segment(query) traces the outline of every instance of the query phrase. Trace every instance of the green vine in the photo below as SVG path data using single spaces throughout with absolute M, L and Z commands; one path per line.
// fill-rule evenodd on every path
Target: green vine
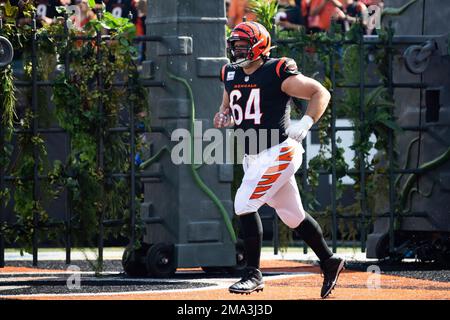
M 249 6 L 252 12 L 256 14 L 258 18 L 258 22 L 265 26 L 269 32 L 272 30 L 274 18 L 278 10 L 278 1 L 274 0 L 249 0 Z
M 133 59 L 136 55 L 136 50 L 132 43 L 135 32 L 134 27 L 127 19 L 115 18 L 105 11 L 102 20 L 92 20 L 86 25 L 84 34 L 94 36 L 103 29 L 109 30 L 110 39 L 99 43 L 89 42 L 80 47 L 75 41 L 70 45 L 71 71 L 69 78 L 62 74 L 56 78 L 57 85 L 53 95 L 59 124 L 70 134 L 72 147 L 68 160 L 64 167 L 66 179 L 62 182 L 68 188 L 75 215 L 79 223 L 77 227 L 79 239 L 88 239 L 94 236 L 99 227 L 101 215 L 105 219 L 122 219 L 127 220 L 130 214 L 129 209 L 128 180 L 110 178 L 113 172 L 126 172 L 130 170 L 130 163 L 125 155 L 130 153 L 129 145 L 130 139 L 137 139 L 127 134 L 111 133 L 108 129 L 122 125 L 121 115 L 131 102 L 136 117 L 141 118 L 146 109 L 146 92 L 138 81 L 137 67 Z M 102 167 L 99 162 L 98 143 L 100 138 L 104 143 L 104 162 Z M 124 79 L 128 84 L 127 88 L 114 87 L 113 82 Z M 124 234 L 129 232 L 127 223 L 119 233 Z M 104 90 L 98 87 L 99 77 L 103 82 Z M 102 114 L 98 107 L 100 102 L 104 108 Z
M 387 154 L 387 143 L 390 130 L 399 133 L 400 129 L 392 117 L 394 103 L 392 95 L 387 89 L 387 65 L 388 51 L 385 44 L 392 35 L 390 30 L 380 30 L 380 39 L 384 43 L 373 48 L 369 51 L 367 47 L 358 45 L 361 31 L 359 25 L 355 24 L 347 33 L 343 34 L 337 26 L 333 26 L 328 33 L 306 34 L 304 30 L 276 30 L 276 40 L 291 40 L 277 45 L 276 56 L 287 56 L 295 59 L 302 73 L 318 80 L 328 89 L 332 89 L 332 71 L 337 84 L 351 84 L 360 83 L 360 56 L 366 64 L 370 55 L 375 54 L 378 75 L 385 84 L 372 90 L 365 89 L 363 103 L 364 122 L 360 122 L 360 97 L 359 88 L 346 89 L 343 94 L 333 94 L 332 98 L 335 105 L 337 118 L 348 118 L 356 128 L 351 149 L 355 151 L 353 162 L 355 169 L 359 170 L 361 166 L 366 170 L 375 170 L 373 174 L 367 174 L 365 184 L 365 196 L 369 213 L 380 212 L 375 197 L 380 197 L 386 193 L 388 182 L 386 175 L 387 169 L 386 164 L 380 166 L 380 157 L 376 157 L 370 164 L 367 158 L 374 147 L 380 154 Z M 362 196 L 360 174 L 349 174 L 354 179 L 355 203 L 344 207 L 340 201 L 346 188 L 342 181 L 349 169 L 344 158 L 344 148 L 339 145 L 343 142 L 338 138 L 336 142 L 336 151 L 334 157 L 331 157 L 331 107 L 329 107 L 318 124 L 319 130 L 318 135 L 320 146 L 318 154 L 309 161 L 308 180 L 308 190 L 300 189 L 306 207 L 320 222 L 326 234 L 332 231 L 331 206 L 321 208 L 315 196 L 319 183 L 319 171 L 331 172 L 334 163 L 336 170 L 336 187 L 337 215 L 359 217 L 362 211 L 361 202 Z M 339 238 L 344 239 L 355 240 L 360 228 L 355 219 L 340 219 L 338 226 Z M 366 67 L 363 72 L 363 79 L 367 84 L 369 75 Z M 302 116 L 298 109 L 291 113 L 293 117 Z M 304 105 L 303 101 L 293 99 L 296 106 Z M 355 44 L 343 45 L 343 40 L 351 41 Z M 373 134 L 376 139 L 374 143 L 369 139 Z M 279 233 L 288 235 L 289 231 L 284 230 Z M 334 58 L 334 64 L 330 65 L 330 58 Z M 289 236 L 283 236 L 283 240 L 289 240 Z M 282 246 L 287 246 L 289 242 L 283 242 Z
M 16 101 L 15 92 L 13 71 L 11 66 L 7 66 L 7 67 L 0 71 L 1 75 L 0 94 L 0 101 L 2 109 L 2 119 L 1 124 L 5 130 L 6 138 L 8 141 L 11 139 L 13 131 L 15 119 L 17 119 L 17 116 L 15 106 Z
M 103 237 L 129 236 L 129 222 L 130 214 L 129 179 L 113 178 L 111 173 L 127 173 L 130 169 L 130 139 L 136 140 L 136 151 L 144 147 L 137 132 L 133 138 L 128 132 L 111 132 L 110 128 L 128 125 L 129 111 L 134 113 L 135 123 L 129 124 L 150 129 L 147 111 L 147 91 L 140 82 L 136 62 L 137 50 L 133 44 L 136 29 L 128 19 L 116 18 L 104 11 L 98 11 L 98 19 L 89 20 L 82 31 L 70 29 L 65 33 L 63 22 L 43 26 L 37 30 L 38 43 L 36 72 L 38 81 L 54 81 L 53 91 L 38 87 L 36 114 L 27 106 L 23 110 L 16 111 L 12 68 L 2 69 L 2 124 L 7 130 L 7 137 L 11 137 L 14 127 L 31 131 L 33 121 L 37 120 L 40 128 L 57 124 L 69 134 L 71 147 L 66 161 L 57 160 L 49 164 L 44 138 L 40 135 L 20 134 L 15 144 L 8 140 L 4 148 L 8 153 L 2 152 L 1 165 L 16 178 L 14 191 L 4 190 L 1 196 L 9 201 L 9 191 L 14 200 L 14 210 L 17 222 L 12 226 L 1 226 L 8 242 L 16 244 L 27 251 L 31 248 L 34 225 L 34 216 L 38 214 L 40 239 L 55 240 L 61 228 L 47 228 L 53 222 L 46 210 L 50 202 L 60 196 L 67 189 L 73 211 L 71 225 L 74 245 L 89 245 L 98 232 L 101 220 L 116 219 L 125 221 L 118 227 L 108 228 Z M 5 22 L 1 34 L 11 40 L 15 49 L 23 52 L 25 80 L 31 80 L 31 29 L 29 25 L 19 26 L 15 24 L 15 16 L 11 15 L 10 19 Z M 39 180 L 39 196 L 35 201 L 33 175 L 36 164 L 39 176 L 47 178 Z M 95 37 L 101 33 L 101 42 L 75 40 L 74 36 Z M 33 6 L 25 6 L 23 15 L 31 17 L 34 10 Z M 24 89 L 27 105 L 31 104 L 31 89 Z M 141 233 L 142 226 L 139 221 L 136 225 L 138 240 Z M 99 152 L 99 137 L 103 142 L 103 154 Z M 134 200 L 137 205 L 143 195 L 138 194 Z M 124 82 L 126 86 L 115 86 L 114 82 Z M 65 72 L 66 56 L 70 69 Z M 53 103 L 56 109 L 49 108 L 49 103 Z M 9 10 L 18 14 L 18 10 Z

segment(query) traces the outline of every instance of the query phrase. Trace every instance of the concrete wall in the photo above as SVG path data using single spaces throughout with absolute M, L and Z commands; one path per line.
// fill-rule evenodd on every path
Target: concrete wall
M 153 153 L 165 145 L 172 147 L 176 144 L 170 141 L 170 133 L 177 128 L 190 128 L 191 107 L 185 86 L 168 78 L 168 70 L 177 76 L 187 79 L 192 87 L 196 110 L 196 119 L 202 121 L 203 131 L 213 126 L 212 120 L 221 102 L 223 87 L 219 79 L 220 69 L 226 63 L 225 22 L 225 1 L 182 0 L 151 0 L 149 4 L 149 11 L 146 21 L 147 35 L 164 36 L 163 43 L 152 43 L 147 46 L 147 56 L 152 62 L 154 73 L 152 79 L 166 82 L 165 88 L 150 89 L 150 110 L 152 117 L 152 125 L 167 128 L 169 135 L 153 134 Z M 189 165 L 173 165 L 170 156 L 166 154 L 151 170 L 163 172 L 163 178 L 158 182 L 147 180 L 145 186 L 145 201 L 151 209 L 142 215 L 161 216 L 164 221 L 162 225 L 152 225 L 148 227 L 145 241 L 151 243 L 163 241 L 169 241 L 176 244 L 178 262 L 178 266 L 231 265 L 234 261 L 234 248 L 217 207 L 195 183 Z M 234 214 L 231 197 L 232 166 L 223 165 L 204 165 L 198 171 L 203 180 L 218 196 L 226 207 L 230 217 Z
M 406 69 L 402 55 L 407 46 L 401 46 L 394 60 L 394 83 L 424 83 L 428 85 L 426 89 L 395 89 L 396 114 L 401 125 L 408 126 L 422 125 L 427 127 L 428 133 L 422 133 L 420 143 L 415 144 L 410 155 L 410 168 L 414 168 L 432 160 L 443 153 L 449 146 L 450 129 L 441 125 L 450 124 L 450 66 L 449 54 L 441 56 L 441 52 L 435 52 L 432 56 L 428 67 L 423 74 L 413 75 Z M 449 198 L 450 162 L 435 170 L 422 176 L 418 181 L 418 187 L 425 194 L 433 188 L 432 197 L 425 197 L 415 192 L 412 199 L 412 211 L 428 213 L 429 218 L 412 218 L 404 219 L 402 229 L 409 230 L 433 230 L 450 231 L 450 209 Z M 386 19 L 386 23 L 392 19 L 392 25 L 395 29 L 395 35 L 440 35 L 450 32 L 448 21 L 450 20 L 450 2 L 445 0 L 419 0 L 400 16 Z M 441 93 L 440 102 L 439 122 L 426 122 L 426 114 L 427 102 L 425 98 L 427 89 L 439 88 Z M 406 149 L 410 141 L 420 133 L 408 131 L 398 136 L 397 143 L 397 149 L 401 166 L 406 162 Z M 407 2 L 402 0 L 386 0 L 386 6 L 397 7 Z

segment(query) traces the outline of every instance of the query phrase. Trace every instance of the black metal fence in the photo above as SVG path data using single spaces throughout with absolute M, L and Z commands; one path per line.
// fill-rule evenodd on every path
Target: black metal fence
M 365 83 L 364 71 L 366 62 L 363 49 L 367 46 L 376 45 L 383 45 L 387 52 L 388 68 L 387 89 L 392 95 L 395 88 L 410 88 L 420 90 L 428 86 L 424 83 L 393 83 L 393 47 L 398 46 L 420 44 L 430 38 L 426 36 L 395 36 L 391 35 L 385 40 L 375 37 L 365 37 L 361 31 L 358 41 L 349 41 L 343 40 L 337 45 L 357 44 L 360 48 L 359 52 L 360 78 L 358 83 L 338 84 L 335 78 L 334 66 L 336 57 L 331 53 L 329 61 L 329 65 L 331 85 L 330 91 L 334 94 L 339 90 L 352 89 L 358 89 L 360 100 L 359 118 L 361 125 L 366 121 L 363 107 L 365 90 L 379 87 L 381 83 Z M 331 203 L 332 235 L 331 242 L 333 251 L 336 252 L 338 243 L 338 223 L 340 219 L 358 219 L 360 228 L 360 249 L 364 252 L 368 229 L 367 224 L 370 218 L 367 210 L 366 187 L 366 175 L 372 173 L 365 168 L 363 161 L 358 169 L 347 171 L 346 174 L 358 174 L 360 178 L 360 191 L 362 196 L 360 200 L 362 211 L 358 217 L 340 216 L 337 211 L 337 173 L 336 163 L 332 162 L 331 170 L 323 170 L 318 174 L 331 176 Z M 100 219 L 100 228 L 98 232 L 98 252 L 99 260 L 103 261 L 104 235 L 104 228 L 130 223 L 131 229 L 131 244 L 135 239 L 136 209 L 135 204 L 136 186 L 136 180 L 145 177 L 155 177 L 154 174 L 145 174 L 137 172 L 134 159 L 136 154 L 135 141 L 132 137 L 129 158 L 131 166 L 129 172 L 118 172 L 110 174 L 114 178 L 129 179 L 130 189 L 130 220 L 105 220 L 102 215 Z M 422 173 L 417 169 L 400 170 L 393 167 L 394 147 L 394 133 L 390 130 L 388 140 L 388 147 L 389 169 L 387 173 L 389 180 L 389 211 L 381 215 L 389 218 L 390 224 L 389 232 L 390 250 L 394 252 L 394 221 L 397 217 L 396 206 L 397 198 L 394 183 L 396 175 L 404 173 Z M 32 23 L 31 52 L 31 73 L 32 77 L 30 82 L 16 81 L 14 85 L 19 86 L 31 87 L 31 111 L 37 112 L 38 87 L 52 87 L 56 85 L 50 81 L 38 81 L 37 74 L 37 44 L 40 40 L 36 26 L 36 17 Z M 337 131 L 356 131 L 361 128 L 350 126 L 336 126 L 337 117 L 336 104 L 332 98 L 331 109 L 331 156 L 335 158 L 337 149 L 336 136 Z M 71 209 L 69 204 L 65 219 L 46 226 L 64 226 L 65 236 L 66 263 L 70 264 L 72 243 L 71 238 Z M 34 136 L 43 133 L 50 134 L 66 132 L 60 128 L 40 128 L 36 116 L 32 122 L 30 130 L 14 129 L 14 135 L 30 134 Z M 38 231 L 42 227 L 38 212 L 33 213 L 33 230 L 32 253 L 34 266 L 38 265 L 38 250 L 39 246 Z M 111 128 L 110 132 L 128 132 L 133 138 L 137 132 L 143 132 L 143 129 L 136 128 L 133 110 L 133 105 L 129 104 L 129 126 Z M 34 147 L 33 154 L 35 161 L 33 173 L 33 200 L 38 200 L 39 195 L 40 181 L 48 177 L 39 175 L 37 162 L 38 150 Z M 4 191 L 7 183 L 17 178 L 0 168 L 0 190 Z M 94 41 L 98 45 L 109 39 L 99 31 L 95 37 L 77 37 L 73 40 Z M 103 141 L 99 134 L 98 147 L 98 164 L 101 169 L 104 164 L 103 155 L 105 151 Z M 307 164 L 305 160 L 298 174 L 301 178 L 302 188 L 307 189 Z M 135 42 L 162 42 L 162 37 L 142 36 L 135 38 Z M 278 219 L 274 219 L 274 249 L 276 254 L 279 248 L 278 229 Z M 5 249 L 4 237 L 0 234 L 0 268 L 5 265 L 4 253 Z M 165 83 L 149 80 L 142 80 L 145 87 L 164 87 Z M 100 90 L 105 90 L 102 75 L 98 72 L 96 84 Z M 427 131 L 425 126 L 407 126 L 402 130 L 421 131 Z M 5 143 L 5 131 L 0 126 L 0 145 L 2 150 Z M 65 71 L 67 77 L 70 73 L 70 56 L 66 56 L 65 63 Z M 5 207 L 2 203 L 0 207 L 0 223 L 4 223 L 5 215 Z M 280 46 L 297 41 L 294 38 L 276 41 Z M 98 100 L 98 112 L 103 113 L 102 100 Z M 164 132 L 163 128 L 152 127 L 151 132 Z M 128 83 L 118 82 L 113 85 L 126 87 Z M 409 215 L 424 216 L 424 212 L 414 212 Z M 65 37 L 69 37 L 69 31 L 65 23 Z M 100 49 L 97 53 L 97 60 L 101 62 L 101 54 Z M 305 158 L 308 151 L 305 143 Z M 319 130 L 315 125 L 311 131 Z M 366 156 L 361 154 L 361 159 Z
M 331 158 L 336 159 L 337 144 L 336 133 L 342 131 L 362 132 L 366 119 L 364 108 L 364 100 L 367 89 L 374 89 L 382 86 L 387 88 L 389 95 L 393 97 L 395 88 L 404 88 L 420 90 L 428 88 L 429 84 L 423 82 L 409 83 L 393 82 L 393 63 L 395 49 L 402 47 L 414 45 L 423 45 L 434 37 L 425 35 L 415 36 L 395 36 L 391 23 L 388 25 L 386 38 L 364 35 L 363 28 L 359 28 L 357 40 L 336 40 L 331 44 L 329 52 L 329 65 L 322 68 L 328 68 L 331 85 L 330 92 L 335 96 L 339 90 L 358 89 L 359 95 L 359 126 L 337 126 L 337 120 L 336 99 L 332 98 L 329 107 L 331 111 Z M 361 252 L 365 252 L 367 235 L 373 222 L 373 216 L 367 206 L 367 175 L 375 172 L 365 167 L 366 155 L 357 150 L 360 159 L 364 160 L 359 162 L 359 168 L 346 170 L 345 174 L 359 175 L 359 199 L 361 211 L 358 216 L 348 216 L 339 214 L 337 208 L 337 174 L 336 161 L 331 161 L 331 170 L 319 170 L 319 175 L 331 176 L 331 245 L 333 252 L 337 252 L 338 242 L 338 225 L 340 219 L 350 219 L 358 221 L 360 240 L 359 238 Z M 394 185 L 398 174 L 420 174 L 425 172 L 419 168 L 415 169 L 399 169 L 394 162 L 395 142 L 394 129 L 389 129 L 387 155 L 389 164 L 388 169 L 384 174 L 388 176 L 389 211 L 375 214 L 377 218 L 389 218 L 389 253 L 396 253 L 395 240 L 395 220 L 399 217 L 398 206 L 398 196 Z M 343 47 L 350 45 L 359 45 L 359 81 L 355 83 L 337 83 L 335 72 L 336 56 L 333 52 L 332 46 Z M 385 82 L 366 82 L 365 73 L 367 65 L 365 52 L 368 47 L 377 46 L 382 46 L 387 56 L 387 78 Z M 308 166 L 306 159 L 297 173 L 301 180 L 301 187 L 308 192 L 307 176 Z M 404 131 L 427 132 L 429 127 L 421 124 L 417 126 L 398 126 Z M 278 234 L 278 219 L 274 219 L 273 223 L 274 229 L 274 253 L 277 254 L 279 245 Z M 280 39 L 274 43 L 283 46 L 298 42 L 296 39 Z M 427 217 L 427 212 L 410 212 L 407 217 Z M 303 145 L 305 150 L 304 159 L 309 151 L 304 140 Z M 303 242 L 303 253 L 307 253 L 307 245 Z M 315 125 L 310 131 L 319 131 L 319 126 Z M 391 120 L 395 121 L 393 110 L 391 110 Z M 417 101 L 417 108 L 420 108 L 421 101 Z
M 114 172 L 110 174 L 110 178 L 128 179 L 130 186 L 130 221 L 119 220 L 105 220 L 102 213 L 100 218 L 98 234 L 98 259 L 101 264 L 103 260 L 104 238 L 104 228 L 130 223 L 131 235 L 130 242 L 133 243 L 136 237 L 136 206 L 135 202 L 136 192 L 136 179 L 154 177 L 155 174 L 137 172 L 135 162 L 136 150 L 135 133 L 146 133 L 145 129 L 136 127 L 132 103 L 128 105 L 129 112 L 128 126 L 109 128 L 109 132 L 121 133 L 128 132 L 130 136 L 130 170 L 126 172 Z M 32 20 L 31 39 L 31 81 L 21 81 L 17 80 L 13 83 L 18 87 L 31 87 L 31 111 L 36 114 L 38 103 L 38 87 L 55 87 L 55 83 L 51 81 L 38 81 L 37 43 L 41 40 L 37 32 L 37 19 L 36 14 Z M 70 265 L 72 244 L 71 235 L 71 207 L 69 203 L 65 221 L 57 221 L 46 224 L 46 228 L 64 226 L 64 232 L 66 257 L 66 263 Z M 34 117 L 29 130 L 19 129 L 14 129 L 14 135 L 30 134 L 36 136 L 43 133 L 47 134 L 66 133 L 64 129 L 58 127 L 48 128 L 40 128 L 38 124 L 38 117 Z M 94 41 L 97 47 L 111 38 L 100 31 L 93 37 L 85 36 L 71 36 L 67 25 L 68 15 L 64 16 L 64 38 L 83 41 Z M 37 267 L 39 246 L 38 231 L 44 226 L 39 220 L 39 212 L 33 212 L 32 265 Z M 33 151 L 34 164 L 32 181 L 33 185 L 33 200 L 37 201 L 39 197 L 40 180 L 49 178 L 45 175 L 39 175 L 38 164 L 38 151 L 35 145 Z M 104 163 L 104 143 L 101 134 L 98 134 L 98 143 L 97 154 L 99 170 L 103 169 Z M 0 190 L 4 192 L 7 182 L 13 181 L 18 178 L 10 175 L 0 167 Z M 137 36 L 133 41 L 137 43 L 146 42 L 161 42 L 163 37 L 147 36 Z M 0 233 L 0 267 L 4 267 L 5 263 L 4 255 L 5 251 L 5 242 L 4 235 Z M 164 82 L 142 79 L 141 82 L 144 87 L 164 87 Z M 66 52 L 64 73 L 67 79 L 71 72 L 70 51 Z M 102 74 L 97 71 L 96 78 L 97 88 L 101 91 L 105 90 Z M 0 147 L 2 151 L 5 144 L 5 130 L 0 126 Z M 0 204 L 0 225 L 5 221 L 5 205 Z M 117 81 L 112 85 L 118 87 L 127 87 L 130 83 Z M 100 98 L 97 105 L 99 113 L 103 115 L 103 102 Z M 96 59 L 100 64 L 102 52 L 98 49 Z M 163 128 L 153 127 L 151 132 L 164 132 Z M 70 202 L 68 196 L 66 201 Z

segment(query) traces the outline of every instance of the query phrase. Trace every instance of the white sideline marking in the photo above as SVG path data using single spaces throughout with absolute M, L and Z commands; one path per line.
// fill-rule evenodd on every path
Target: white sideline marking
M 78 272 L 62 270 L 60 271 L 48 270 L 50 271 L 44 271 L 34 272 L 26 271 L 20 272 L 22 271 L 14 272 L 0 272 L 0 278 L 4 275 L 10 276 L 15 275 L 50 275 L 48 274 L 55 275 L 61 275 L 70 274 L 68 275 L 77 274 L 82 274 L 89 275 L 87 274 L 95 275 L 95 272 L 91 271 L 76 271 Z M 122 272 L 112 271 L 107 271 L 99 273 L 102 275 L 112 275 L 116 274 L 117 275 L 121 273 Z
M 43 251 L 39 252 L 39 261 L 64 261 L 67 254 L 63 251 L 54 251 L 49 251 L 51 252 Z M 71 259 L 75 261 L 78 260 L 85 261 L 86 259 L 93 260 L 97 260 L 98 256 L 97 252 L 87 250 L 86 252 L 75 251 L 71 253 Z M 25 253 L 22 255 L 18 252 L 5 252 L 5 261 L 32 261 L 33 256 L 29 253 Z M 116 250 L 112 251 L 108 250 L 105 250 L 104 255 L 104 260 L 122 260 L 123 250 Z
M 4 275 L 8 276 L 17 275 L 50 275 L 48 274 L 55 275 L 63 275 L 67 274 L 71 275 L 77 273 L 75 274 L 89 275 L 93 275 L 97 274 L 93 271 L 76 271 L 78 272 L 63 270 L 59 271 L 51 270 L 46 271 L 41 271 L 37 272 L 27 271 L 0 272 L 0 278 Z M 176 274 L 202 274 L 205 272 L 198 270 L 199 271 L 195 270 L 191 271 L 177 271 Z M 124 274 L 123 272 L 113 271 L 105 271 L 98 273 L 101 275 L 117 275 Z M 263 272 L 266 274 L 278 274 L 281 272 Z M 145 279 L 147 278 L 142 278 Z
M 58 279 L 58 277 L 40 277 L 32 276 L 26 277 L 28 276 L 24 276 L 20 277 L 10 277 L 0 278 L 0 283 L 3 282 L 21 282 L 39 280 L 47 280 Z
M 175 283 L 178 282 L 205 283 L 214 285 L 212 286 L 197 288 L 179 289 L 157 290 L 134 291 L 120 292 L 81 293 L 68 293 L 60 294 L 56 293 L 36 294 L 2 295 L 0 295 L 1 298 L 48 297 L 71 297 L 94 296 L 109 296 L 132 295 L 150 294 L 194 292 L 212 290 L 226 289 L 233 283 L 240 279 L 238 278 L 208 278 L 206 279 L 144 279 L 150 282 L 158 282 L 162 281 Z M 314 275 L 316 273 L 304 272 L 280 274 L 277 272 L 266 272 L 263 274 L 279 274 L 274 276 L 266 277 L 265 282 L 276 280 L 287 279 L 302 276 Z M 123 281 L 130 281 L 130 279 L 119 279 Z M 137 281 L 142 281 L 142 279 L 134 279 Z
M 28 288 L 31 286 L 1 286 L 0 289 L 0 291 L 12 290 L 19 289 Z

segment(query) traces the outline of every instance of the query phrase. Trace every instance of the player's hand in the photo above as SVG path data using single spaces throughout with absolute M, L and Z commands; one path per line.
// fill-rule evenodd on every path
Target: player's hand
M 214 118 L 214 124 L 215 128 L 222 128 L 231 126 L 233 124 L 232 117 L 230 113 L 230 108 L 226 108 L 224 112 L 217 112 Z
M 297 142 L 301 142 L 306 136 L 308 132 L 314 123 L 314 121 L 310 116 L 306 115 L 299 120 L 291 120 L 290 124 L 289 125 L 286 129 L 285 131 L 287 136 L 297 141 Z

